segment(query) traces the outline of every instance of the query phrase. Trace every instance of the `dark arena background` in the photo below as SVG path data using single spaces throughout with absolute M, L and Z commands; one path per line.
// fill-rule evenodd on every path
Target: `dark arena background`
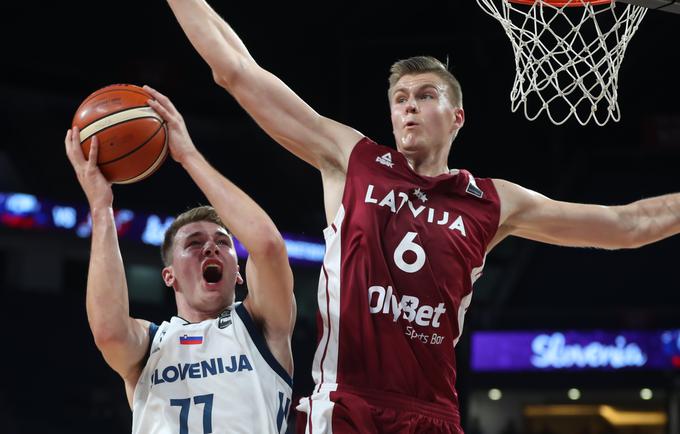
M 320 174 L 272 141 L 212 78 L 211 71 L 190 45 L 165 2 L 72 2 L 10 2 L 2 6 L 0 183 L 0 313 L 5 334 L 0 362 L 0 434 L 129 433 L 132 420 L 122 383 L 96 350 L 88 325 L 84 306 L 89 250 L 88 206 L 64 151 L 63 137 L 79 104 L 91 92 L 110 83 L 149 84 L 172 98 L 185 120 L 197 146 L 214 166 L 259 202 L 287 237 L 295 272 L 298 316 L 293 342 L 295 362 L 295 399 L 309 393 L 313 385 L 310 373 L 316 338 L 315 294 L 323 249 L 321 232 L 325 225 Z M 257 62 L 277 75 L 320 113 L 349 125 L 384 145 L 394 146 L 386 94 L 388 69 L 395 60 L 424 53 L 446 61 L 463 86 L 466 123 L 453 145 L 449 167 L 466 168 L 479 177 L 503 178 L 560 200 L 613 205 L 680 190 L 680 86 L 678 80 L 680 14 L 650 10 L 629 45 L 620 70 L 618 92 L 622 120 L 601 127 L 570 122 L 556 127 L 543 116 L 532 122 L 509 108 L 515 67 L 512 48 L 500 25 L 472 0 L 440 1 L 408 2 L 212 2 L 216 10 L 237 30 Z M 487 258 L 484 274 L 477 283 L 457 353 L 463 426 L 468 434 L 680 434 L 680 236 L 637 249 L 613 251 L 556 247 L 514 238 L 505 240 Z M 207 201 L 187 175 L 171 158 L 153 176 L 137 184 L 113 186 L 119 231 L 131 296 L 131 315 L 160 323 L 175 313 L 172 293 L 162 285 L 158 241 L 170 216 Z

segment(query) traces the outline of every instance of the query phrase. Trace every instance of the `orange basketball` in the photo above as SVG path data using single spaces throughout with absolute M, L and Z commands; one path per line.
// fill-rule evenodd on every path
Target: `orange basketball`
M 72 124 L 80 129 L 80 141 L 86 159 L 89 154 L 92 136 L 96 135 L 99 142 L 98 166 L 105 177 L 111 182 L 122 184 L 137 182 L 151 175 L 161 166 L 168 154 L 166 123 L 146 102 L 151 96 L 140 87 L 128 84 L 115 84 L 100 89 L 88 96 L 77 109 Z

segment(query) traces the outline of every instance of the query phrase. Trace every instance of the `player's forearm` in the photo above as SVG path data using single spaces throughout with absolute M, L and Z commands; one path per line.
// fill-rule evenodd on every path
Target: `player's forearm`
M 98 344 L 115 340 L 124 340 L 127 335 L 127 327 L 130 320 L 127 287 L 122 259 L 119 248 L 113 212 L 111 207 L 92 209 L 92 238 L 87 287 L 86 304 L 89 323 L 93 334 Z
M 234 184 L 223 176 L 208 163 L 202 155 L 196 153 L 183 160 L 182 165 L 216 210 L 223 221 L 248 251 L 250 255 L 260 255 L 285 254 L 285 245 L 283 239 L 272 220 L 262 208 L 244 192 Z
M 244 60 L 253 61 L 247 49 L 239 37 L 227 23 L 203 0 L 167 0 L 177 20 L 193 46 L 212 69 L 215 76 L 220 77 L 230 76 L 238 71 L 240 63 Z
M 640 200 L 631 204 L 626 207 L 630 219 L 634 221 L 635 241 L 635 247 L 645 245 L 680 233 L 680 193 L 677 193 Z

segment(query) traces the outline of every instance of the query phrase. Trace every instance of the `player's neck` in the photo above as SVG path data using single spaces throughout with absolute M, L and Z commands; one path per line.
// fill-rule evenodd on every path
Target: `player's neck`
M 451 173 L 446 160 L 441 161 L 440 159 L 428 158 L 422 159 L 416 158 L 406 155 L 407 162 L 413 171 L 422 176 L 434 177 L 446 173 Z
M 191 323 L 199 323 L 209 319 L 214 319 L 218 317 L 220 313 L 222 313 L 226 307 L 220 308 L 214 311 L 203 311 L 184 306 L 185 307 L 178 307 L 178 311 L 177 316 Z
M 435 146 L 431 144 L 428 146 L 415 146 L 408 148 L 404 147 L 397 149 L 403 154 L 412 170 L 422 176 L 434 177 L 446 173 L 450 173 L 448 166 L 448 157 L 451 146 Z

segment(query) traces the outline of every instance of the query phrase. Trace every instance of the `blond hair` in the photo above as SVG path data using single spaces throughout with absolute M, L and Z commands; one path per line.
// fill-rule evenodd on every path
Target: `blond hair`
M 390 69 L 388 96 L 391 96 L 393 88 L 396 84 L 403 76 L 428 73 L 433 73 L 443 80 L 448 85 L 449 91 L 449 99 L 453 106 L 462 108 L 462 90 L 459 82 L 456 78 L 440 60 L 430 56 L 416 56 L 400 60 L 394 63 Z

